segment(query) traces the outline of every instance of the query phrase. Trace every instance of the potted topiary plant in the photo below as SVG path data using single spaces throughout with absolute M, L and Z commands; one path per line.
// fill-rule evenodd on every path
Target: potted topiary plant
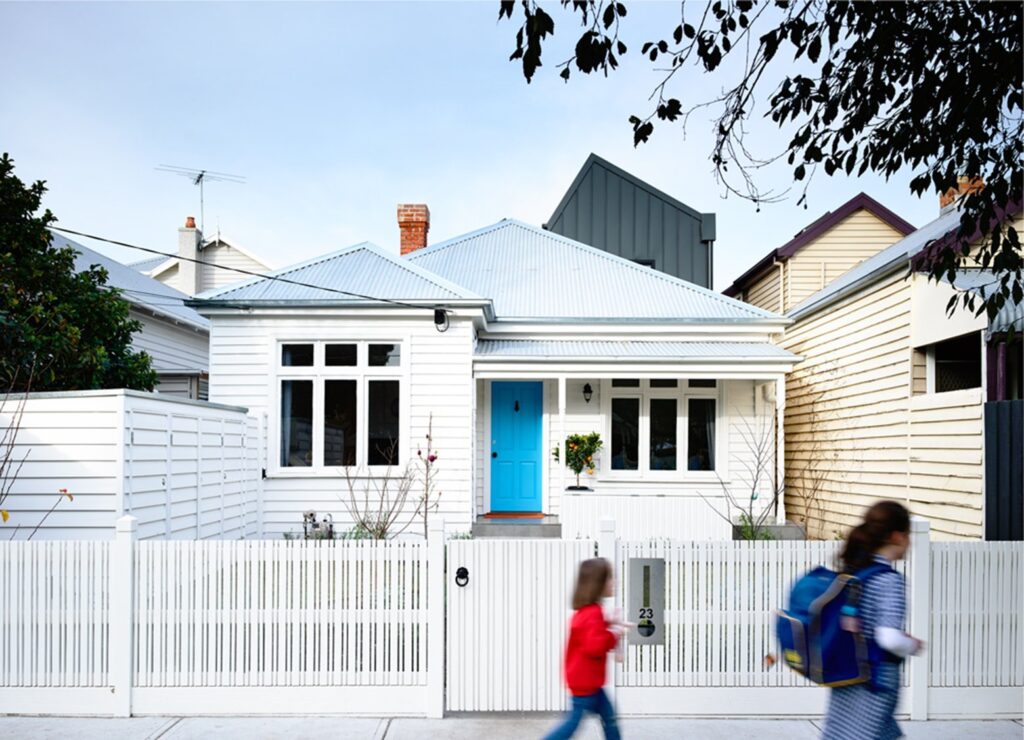
M 588 434 L 573 434 L 568 436 L 565 441 L 565 464 L 574 472 L 576 482 L 575 486 L 569 486 L 569 490 L 591 490 L 588 486 L 580 486 L 580 476 L 585 470 L 588 475 L 592 475 L 596 466 L 594 458 L 603 445 L 600 434 L 595 431 Z M 558 446 L 551 451 L 555 461 L 560 461 L 560 451 Z

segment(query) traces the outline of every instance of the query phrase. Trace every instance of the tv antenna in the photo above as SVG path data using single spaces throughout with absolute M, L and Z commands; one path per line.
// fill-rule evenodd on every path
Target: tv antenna
M 199 187 L 200 197 L 200 231 L 204 232 L 204 185 L 206 181 L 217 182 L 228 182 L 244 185 L 246 178 L 242 176 L 202 169 L 189 168 L 167 165 L 158 165 L 155 170 L 186 177 L 195 185 Z

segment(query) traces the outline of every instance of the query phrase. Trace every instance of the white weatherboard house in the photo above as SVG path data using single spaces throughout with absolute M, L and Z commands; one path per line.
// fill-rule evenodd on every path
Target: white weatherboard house
M 788 322 L 775 314 L 530 225 L 510 220 L 425 248 L 429 214 L 421 205 L 422 223 L 403 222 L 403 257 L 365 243 L 199 296 L 190 304 L 211 320 L 210 400 L 244 407 L 266 417 L 267 447 L 262 509 L 266 535 L 297 529 L 304 509 L 328 512 L 344 527 L 347 517 L 345 468 L 364 482 L 414 461 L 432 421 L 441 514 L 450 529 L 466 530 L 493 512 L 544 515 L 537 528 L 559 522 L 563 538 L 595 536 L 599 519 L 613 515 L 622 537 L 729 538 L 730 528 L 713 513 L 712 504 L 723 510 L 723 486 L 750 500 L 752 490 L 767 501 L 782 469 L 780 416 L 787 373 L 798 358 L 769 342 Z M 567 434 L 599 431 L 605 443 L 588 491 L 567 491 L 573 476 L 550 455 Z

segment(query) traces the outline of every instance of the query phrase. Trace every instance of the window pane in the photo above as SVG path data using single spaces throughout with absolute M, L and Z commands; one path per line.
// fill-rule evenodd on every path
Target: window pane
M 612 465 L 612 470 L 638 470 L 639 399 L 633 398 L 612 398 L 612 429 L 611 433 Z
M 282 347 L 282 366 L 313 366 L 314 348 L 312 344 L 284 344 Z
M 649 382 L 651 388 L 676 388 L 679 382 L 675 379 L 651 379 Z
M 715 399 L 690 399 L 688 407 L 688 470 L 705 470 L 709 471 L 715 469 Z
M 357 346 L 354 344 L 328 344 L 325 348 L 325 364 L 328 366 L 357 366 Z
M 629 387 L 638 388 L 640 384 L 639 379 L 612 379 L 612 387 Z
M 397 344 L 369 344 L 369 366 L 400 366 L 400 353 L 401 345 Z
M 687 382 L 690 388 L 716 388 L 716 379 L 691 379 Z
M 368 382 L 368 460 L 370 465 L 394 465 L 398 463 L 400 403 L 399 381 L 394 380 Z
M 676 432 L 677 408 L 677 401 L 673 399 L 650 399 L 650 470 L 677 470 L 677 436 Z
M 964 336 L 940 342 L 935 345 L 935 392 L 939 393 L 981 387 L 981 344 L 978 334 L 969 334 Z
M 312 465 L 312 428 L 313 382 L 309 380 L 283 380 L 281 384 L 281 432 L 280 463 L 282 467 L 307 467 Z
M 357 404 L 356 396 L 357 380 L 326 380 L 324 384 L 324 466 L 352 466 L 356 464 Z

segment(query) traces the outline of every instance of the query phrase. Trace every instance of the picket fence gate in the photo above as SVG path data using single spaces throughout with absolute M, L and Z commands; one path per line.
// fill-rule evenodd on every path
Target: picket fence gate
M 771 611 L 784 602 L 792 580 L 812 565 L 832 563 L 838 543 L 629 541 L 617 539 L 613 521 L 601 521 L 598 540 L 453 540 L 445 544 L 443 522 L 433 523 L 426 542 L 137 541 L 133 518 L 122 518 L 115 542 L 35 541 L 0 543 L 0 714 L 318 714 L 442 716 L 447 711 L 553 711 L 566 706 L 560 671 L 574 574 L 579 560 L 599 554 L 615 562 L 621 585 L 608 607 L 624 608 L 629 585 L 627 561 L 634 556 L 666 559 L 664 646 L 626 645 L 622 664 L 610 660 L 610 690 L 623 715 L 712 716 L 817 716 L 824 710 L 826 693 L 780 665 L 766 669 L 762 658 L 775 650 Z M 900 712 L 915 719 L 951 717 L 1020 717 L 1024 712 L 1024 544 L 1017 542 L 931 543 L 927 522 L 914 519 L 910 559 L 900 564 L 908 579 L 908 630 L 928 640 L 926 656 L 907 661 Z

